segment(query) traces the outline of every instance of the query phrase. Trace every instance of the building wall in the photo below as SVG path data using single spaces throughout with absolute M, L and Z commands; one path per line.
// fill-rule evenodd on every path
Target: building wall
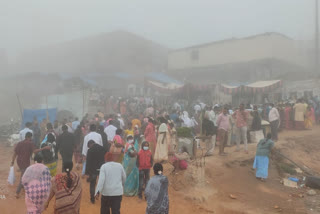
M 272 33 L 270 34 L 265 34 L 258 36 L 241 39 L 228 40 L 209 44 L 207 45 L 192 47 L 178 50 L 170 52 L 168 56 L 168 69 L 172 71 L 175 70 L 180 70 L 193 68 L 208 67 L 217 65 L 246 62 L 264 59 L 273 58 L 304 66 L 307 64 L 306 59 L 302 56 L 298 50 L 294 40 L 291 39 L 279 34 Z M 197 57 L 197 51 L 198 53 L 198 60 Z
M 288 81 L 284 84 L 282 93 L 284 99 L 288 99 L 292 96 L 290 95 L 296 96 L 296 98 L 300 98 L 304 97 L 305 93 L 308 92 L 312 92 L 313 96 L 320 96 L 320 81 L 316 79 L 309 79 L 311 80 L 292 81 Z

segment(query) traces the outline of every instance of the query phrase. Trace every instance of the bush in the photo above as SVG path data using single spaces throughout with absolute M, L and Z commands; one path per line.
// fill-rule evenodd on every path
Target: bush
M 177 128 L 177 137 L 186 138 L 193 138 L 192 133 L 190 128 L 186 127 L 179 127 L 181 128 Z
M 279 166 L 280 170 L 283 172 L 287 173 L 291 175 L 295 175 L 297 173 L 295 169 L 295 166 L 291 164 L 285 163 L 280 163 Z

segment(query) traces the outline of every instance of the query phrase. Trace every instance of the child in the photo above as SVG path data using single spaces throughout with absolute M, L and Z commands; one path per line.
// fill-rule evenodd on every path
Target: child
M 149 149 L 149 143 L 146 141 L 145 140 L 142 144 L 142 149 L 139 151 L 137 159 L 137 166 L 139 169 L 139 191 L 138 195 L 141 200 L 142 198 L 142 192 L 144 184 L 146 187 L 148 180 L 149 182 L 150 174 L 150 170 L 153 164 L 153 159 L 151 151 Z

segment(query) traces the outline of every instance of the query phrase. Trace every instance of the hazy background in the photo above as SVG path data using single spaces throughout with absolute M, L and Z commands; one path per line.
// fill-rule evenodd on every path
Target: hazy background
M 23 50 L 59 42 L 93 35 L 103 32 L 108 32 L 116 30 L 124 30 L 136 33 L 171 48 L 176 48 L 233 37 L 240 37 L 269 32 L 277 32 L 285 34 L 298 40 L 308 40 L 313 39 L 314 31 L 314 0 L 180 0 L 163 0 L 159 1 L 145 0 L 59 0 L 52 1 L 45 0 L 0 0 L 0 48 L 5 48 L 11 61 Z

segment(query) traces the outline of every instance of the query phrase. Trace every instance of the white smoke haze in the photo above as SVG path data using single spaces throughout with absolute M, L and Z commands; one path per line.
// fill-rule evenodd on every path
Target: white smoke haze
M 245 0 L 239 1 L 227 0 L 223 1 L 215 0 L 190 1 L 180 0 L 171 1 L 167 0 L 159 1 L 137 0 L 126 1 L 98 0 L 41 1 L 35 0 L 24 1 L 16 0 L 0 0 L 0 47 L 5 48 L 12 58 L 24 50 L 98 34 L 104 32 L 110 32 L 116 30 L 123 30 L 135 33 L 162 44 L 170 48 L 177 48 L 234 37 L 243 37 L 268 32 L 278 32 L 299 40 L 309 40 L 313 38 L 314 30 L 314 2 L 297 0 L 271 0 L 265 1 Z
M 223 40 L 231 41 L 236 38 L 244 38 L 267 33 L 276 33 L 271 35 L 283 35 L 288 38 L 288 43 L 292 44 L 303 62 L 297 66 L 290 63 L 284 65 L 280 61 L 270 62 L 274 55 L 264 58 L 261 63 L 248 66 L 257 69 L 263 64 L 274 69 L 274 74 L 277 70 L 308 71 L 313 70 L 314 60 L 314 24 L 315 10 L 314 1 L 288 0 L 270 0 L 266 1 L 246 0 L 239 1 L 229 0 L 203 0 L 199 1 L 179 0 L 164 0 L 160 1 L 140 0 L 121 1 L 107 0 L 67 0 L 46 1 L 30 0 L 26 1 L 14 0 L 0 0 L 0 64 L 1 98 L 2 112 L 0 116 L 5 122 L 10 117 L 20 117 L 16 94 L 22 99 L 22 108 L 38 108 L 40 97 L 58 93 L 64 93 L 68 91 L 64 86 L 66 76 L 75 75 L 74 79 L 82 78 L 82 82 L 91 81 L 93 73 L 103 73 L 105 79 L 94 77 L 97 85 L 107 87 L 109 91 L 119 91 L 116 77 L 109 75 L 132 75 L 131 81 L 124 81 L 121 87 L 125 88 L 128 84 L 140 82 L 143 86 L 144 73 L 155 72 L 165 72 L 181 81 L 189 82 L 193 77 L 171 71 L 169 61 L 171 50 Z M 224 69 L 228 67 L 223 65 L 212 69 L 224 74 L 223 78 L 219 73 L 206 73 L 196 75 L 200 83 L 226 80 L 234 75 L 227 73 Z M 240 65 L 235 67 L 239 70 L 247 70 L 247 65 Z M 286 55 L 293 46 L 281 52 Z M 281 78 L 280 74 L 267 78 Z M 256 76 L 251 76 L 253 80 L 257 80 Z M 301 64 L 308 65 L 301 69 Z

